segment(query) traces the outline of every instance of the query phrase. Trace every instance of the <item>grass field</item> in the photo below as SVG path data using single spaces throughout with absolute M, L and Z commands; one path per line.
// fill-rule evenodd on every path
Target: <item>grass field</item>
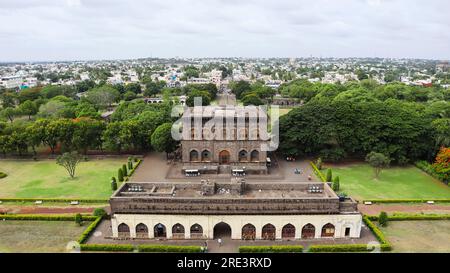
M 16 252 L 20 253 L 45 252 L 65 252 L 68 243 L 77 240 L 89 223 L 85 222 L 81 227 L 72 222 L 58 221 L 0 221 L 0 252 Z
M 366 199 L 405 199 L 450 198 L 450 187 L 449 187 L 413 166 L 407 167 L 393 167 L 382 171 L 379 179 L 374 179 L 374 170 L 367 164 L 352 164 L 343 166 L 338 165 L 330 166 L 333 172 L 333 176 L 340 176 L 340 191 L 345 193 L 359 200 Z M 326 169 L 322 172 L 326 175 Z
M 441 252 L 450 253 L 450 238 L 449 234 L 450 226 L 450 221 L 442 221 L 397 221 L 389 222 L 388 226 L 381 229 L 389 241 L 393 246 L 393 252 Z
M 75 179 L 71 179 L 65 169 L 61 166 L 57 165 L 54 160 L 32 161 L 26 161 L 0 160 L 0 171 L 9 175 L 5 178 L 0 180 L 0 197 L 7 198 L 108 198 L 112 193 L 110 185 L 111 176 L 117 176 L 117 170 L 122 164 L 126 163 L 127 159 L 123 158 L 121 159 L 113 159 L 93 160 L 86 162 L 82 162 L 77 166 Z

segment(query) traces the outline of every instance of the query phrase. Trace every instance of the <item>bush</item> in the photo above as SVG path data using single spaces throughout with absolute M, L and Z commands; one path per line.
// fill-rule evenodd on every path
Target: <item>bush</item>
M 118 173 L 118 178 L 119 182 L 123 182 L 124 181 L 124 177 L 122 168 L 119 168 Z
M 313 253 L 322 252 L 370 252 L 374 250 L 374 246 L 372 247 L 367 246 L 369 245 L 361 244 L 350 244 L 346 245 L 311 245 L 308 250 L 308 252 L 315 252 Z
M 128 161 L 128 169 L 131 170 L 133 169 L 133 165 L 132 161 Z
M 275 246 L 240 246 L 239 248 L 239 252 L 242 253 L 299 253 L 303 252 L 303 246 L 299 245 L 291 245 L 293 246 L 288 245 L 288 246 L 277 245 Z
M 127 172 L 127 168 L 125 164 L 123 164 L 122 169 L 123 175 L 124 177 L 128 176 Z
M 334 148 L 332 149 L 325 149 L 320 151 L 320 155 L 322 159 L 326 162 L 338 162 L 344 159 L 347 155 L 344 149 L 340 148 Z
M 0 172 L 0 179 L 7 177 L 7 174 L 2 172 Z
M 386 227 L 388 223 L 388 216 L 386 212 L 382 211 L 379 216 L 378 219 L 379 224 L 383 227 Z
M 78 212 L 75 216 L 75 221 L 77 224 L 81 226 L 83 223 L 82 215 L 79 213 Z
M 336 176 L 333 181 L 332 188 L 335 191 L 339 191 L 340 189 L 340 181 L 339 176 Z
M 428 174 L 433 177 L 448 185 L 450 181 L 447 179 L 446 179 L 444 175 L 438 173 L 434 170 L 433 166 L 426 161 L 419 161 L 415 163 L 416 167 L 420 169 Z
M 316 167 L 317 165 L 318 170 L 322 170 L 323 164 L 322 159 L 319 157 L 316 162 Z
M 363 216 L 363 221 L 372 232 L 376 238 L 377 238 L 381 245 L 381 247 L 380 247 L 382 251 L 390 251 L 392 248 L 390 244 L 387 240 L 384 235 L 378 227 L 372 222 L 368 216 Z
M 322 182 L 326 182 L 326 179 L 322 173 L 312 161 L 310 161 L 310 165 L 311 165 L 315 174 L 319 177 Z
M 132 245 L 126 245 L 102 244 L 81 244 L 80 246 L 80 250 L 83 251 L 101 251 L 120 252 L 130 252 L 134 251 L 135 247 Z
M 111 183 L 111 187 L 112 191 L 116 191 L 118 187 L 118 186 L 116 181 L 112 181 Z
M 102 219 L 101 217 L 97 217 L 95 221 L 88 226 L 83 232 L 79 238 L 78 241 L 79 244 L 81 244 L 85 243 L 91 234 L 99 224 L 100 223 Z
M 200 246 L 180 246 L 160 245 L 139 245 L 137 248 L 139 252 L 160 252 L 181 253 L 197 253 L 202 252 Z
M 102 208 L 96 208 L 93 213 L 94 216 L 103 218 L 104 217 L 107 215 L 106 211 Z
M 330 169 L 327 170 L 326 178 L 326 182 L 332 182 L 332 170 Z
M 382 203 L 425 203 L 428 201 L 433 201 L 436 203 L 450 203 L 450 199 L 370 199 L 366 200 L 363 200 L 363 202 Z

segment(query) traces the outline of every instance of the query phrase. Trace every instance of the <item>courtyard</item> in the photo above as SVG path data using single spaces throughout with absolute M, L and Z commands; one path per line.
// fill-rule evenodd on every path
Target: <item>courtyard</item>
M 0 160 L 0 171 L 5 173 L 9 176 L 0 180 L 0 198 L 101 198 L 107 199 L 112 194 L 110 183 L 111 177 L 117 176 L 117 169 L 127 162 L 127 158 L 114 158 L 110 159 L 92 159 L 86 162 L 82 162 L 77 166 L 75 179 L 71 179 L 64 168 L 56 164 L 55 160 L 26 161 L 8 160 Z
M 89 222 L 85 222 L 82 227 L 71 221 L 70 222 L 60 221 L 0 221 L 0 252 L 6 253 L 10 252 L 19 253 L 41 253 L 48 252 L 46 253 L 66 252 L 66 248 L 69 243 L 76 241 L 89 224 Z
M 350 196 L 358 200 L 371 199 L 446 199 L 450 198 L 450 187 L 449 187 L 413 166 L 403 167 L 394 167 L 383 169 L 378 179 L 374 179 L 374 170 L 367 164 L 361 162 L 356 164 L 326 164 L 324 168 L 332 168 L 333 177 L 339 176 L 340 180 L 340 192 L 344 192 Z M 328 170 L 325 169 L 321 171 L 326 174 Z

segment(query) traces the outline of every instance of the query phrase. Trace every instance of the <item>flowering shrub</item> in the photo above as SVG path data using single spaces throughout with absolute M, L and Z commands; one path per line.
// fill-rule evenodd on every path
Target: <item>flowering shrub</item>
M 443 177 L 444 181 L 449 181 L 450 177 L 450 148 L 441 147 L 440 151 L 436 157 L 435 162 L 432 166 L 435 172 L 439 174 L 439 175 Z

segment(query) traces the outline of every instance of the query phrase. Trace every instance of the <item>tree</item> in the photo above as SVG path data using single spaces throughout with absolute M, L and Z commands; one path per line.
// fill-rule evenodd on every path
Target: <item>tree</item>
M 124 177 L 128 176 L 127 169 L 126 165 L 124 164 L 123 163 L 122 168 L 123 175 Z
M 103 217 L 102 218 L 106 216 L 107 215 L 106 211 L 102 208 L 96 208 L 93 213 L 93 216 L 99 217 Z
M 449 147 L 450 145 L 450 118 L 440 118 L 442 119 L 437 119 L 432 122 L 432 126 L 435 132 L 435 134 L 434 135 L 437 147 L 443 147 L 441 146 Z
M 66 106 L 66 103 L 62 101 L 58 100 L 51 100 L 46 103 L 40 106 L 39 109 L 38 116 L 43 118 L 60 117 L 61 117 L 64 110 Z
M 340 189 L 340 181 L 339 176 L 336 176 L 333 180 L 333 182 L 332 187 L 334 191 L 339 191 Z
M 74 178 L 77 165 L 82 161 L 82 157 L 76 152 L 66 152 L 59 156 L 58 156 L 56 160 L 57 164 L 63 166 L 68 172 L 71 178 Z
M 124 177 L 122 168 L 119 168 L 118 173 L 118 180 L 119 182 L 123 182 L 124 181 Z
M 80 226 L 82 226 L 83 222 L 82 215 L 79 213 L 78 212 L 75 216 L 75 223 L 79 225 Z
M 187 97 L 186 103 L 189 107 L 193 107 L 194 105 L 194 99 L 197 98 L 201 98 L 202 104 L 202 106 L 206 106 L 210 104 L 211 100 L 211 96 L 210 96 L 209 92 L 200 90 L 192 90 L 188 95 L 188 99 Z
M 381 211 L 378 218 L 378 222 L 382 227 L 386 227 L 388 224 L 388 216 L 386 212 L 382 211 L 382 213 Z
M 390 163 L 390 159 L 386 156 L 384 154 L 375 152 L 370 152 L 366 157 L 366 161 L 374 168 L 375 174 L 375 178 L 378 179 L 381 172 L 382 168 L 388 167 Z
M 130 92 L 135 93 L 133 94 L 138 94 L 142 92 L 141 87 L 142 86 L 138 83 L 130 83 L 125 86 L 125 93 Z
M 442 147 L 436 157 L 435 161 L 432 166 L 434 170 L 442 180 L 448 182 L 450 179 L 450 148 Z
M 25 115 L 28 115 L 28 119 L 30 120 L 32 115 L 34 115 L 38 112 L 38 108 L 35 102 L 33 101 L 28 100 L 19 105 L 20 112 Z
M 106 125 L 103 121 L 95 120 L 88 118 L 78 118 L 73 121 L 75 127 L 73 132 L 72 139 L 72 143 L 77 150 L 82 151 L 86 155 L 89 148 L 97 148 L 102 146 L 102 140 L 101 138 L 105 129 Z
M 230 84 L 231 90 L 236 96 L 239 100 L 241 98 L 241 94 L 251 90 L 251 86 L 249 82 L 241 80 L 242 81 L 234 82 Z
M 13 122 L 15 117 L 19 115 L 20 115 L 20 111 L 16 108 L 11 107 L 7 107 L 1 111 L 0 112 L 0 116 L 7 119 L 12 123 Z
M 112 177 L 111 185 L 111 189 L 114 191 L 117 190 L 118 187 L 115 177 Z
M 127 91 L 123 96 L 123 99 L 126 101 L 130 101 L 136 98 L 136 94 L 135 93 L 131 91 Z
M 332 170 L 330 169 L 327 170 L 326 178 L 326 182 L 332 182 Z
M 120 96 L 120 92 L 116 89 L 108 85 L 102 85 L 104 86 L 94 88 L 87 92 L 87 94 L 86 99 L 93 104 L 103 108 L 106 107 L 110 107 L 112 103 L 118 101 Z
M 159 152 L 166 152 L 166 157 L 168 156 L 167 155 L 175 150 L 178 144 L 178 142 L 174 140 L 171 134 L 172 124 L 170 123 L 164 123 L 156 128 L 156 129 L 151 136 L 151 144 L 154 149 Z

